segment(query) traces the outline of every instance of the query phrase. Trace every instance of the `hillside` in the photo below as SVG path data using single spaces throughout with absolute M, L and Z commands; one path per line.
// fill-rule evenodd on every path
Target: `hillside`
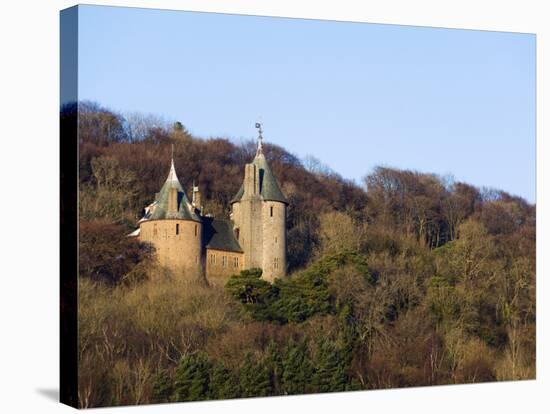
M 204 139 L 192 136 L 181 123 L 166 124 L 153 117 L 121 115 L 92 103 L 81 103 L 79 117 L 80 183 L 80 405 L 86 406 L 270 395 L 535 378 L 535 276 L 536 208 L 524 200 L 501 191 L 479 189 L 466 183 L 449 182 L 435 175 L 378 167 L 359 186 L 313 161 L 304 162 L 282 148 L 266 142 L 265 154 L 289 202 L 288 221 L 289 278 L 269 286 L 253 270 L 231 278 L 226 289 L 180 286 L 154 264 L 149 248 L 124 237 L 160 188 L 167 174 L 172 143 L 176 167 L 183 186 L 189 191 L 193 181 L 199 184 L 205 200 L 206 212 L 227 218 L 230 200 L 242 181 L 243 165 L 254 156 L 254 142 L 239 146 L 225 137 Z M 75 107 L 65 107 L 65 116 L 70 117 Z

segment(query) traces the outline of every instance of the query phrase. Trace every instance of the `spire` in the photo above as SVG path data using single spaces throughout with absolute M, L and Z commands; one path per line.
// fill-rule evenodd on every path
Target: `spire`
M 263 138 L 262 134 L 263 132 L 261 123 L 257 122 L 255 125 L 255 126 L 258 130 L 257 149 L 256 157 L 257 156 L 261 154 L 262 154 L 262 144 Z
M 240 201 L 246 193 L 260 194 L 264 200 L 276 201 L 288 204 L 288 202 L 281 190 L 270 168 L 264 155 L 262 146 L 263 134 L 262 124 L 258 122 L 254 125 L 258 130 L 258 139 L 256 156 L 251 163 L 245 166 L 245 179 L 237 193 L 230 201 L 231 204 Z M 254 185 L 258 185 L 259 189 L 252 191 L 254 192 L 245 191 L 246 182 L 251 183 L 247 178 L 252 176 L 257 177 Z
M 168 176 L 167 181 L 177 181 L 179 182 L 178 178 L 176 174 L 174 163 L 174 145 L 172 144 L 171 164 L 170 171 Z
M 174 147 L 172 144 L 171 164 L 168 176 L 160 191 L 155 197 L 155 209 L 148 214 L 147 219 L 187 219 L 196 221 L 200 220 L 188 199 L 182 186 L 176 174 L 174 162 Z

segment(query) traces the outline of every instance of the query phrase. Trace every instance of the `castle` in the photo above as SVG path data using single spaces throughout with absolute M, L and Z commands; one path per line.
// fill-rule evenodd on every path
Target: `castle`
M 272 282 L 286 274 L 286 211 L 288 203 L 279 186 L 266 160 L 262 146 L 262 131 L 260 123 L 255 125 L 259 130 L 257 149 L 254 159 L 245 166 L 243 183 L 231 202 L 231 214 L 229 220 L 218 219 L 204 214 L 199 188 L 193 184 L 192 201 L 189 200 L 176 174 L 173 157 L 167 179 L 152 204 L 145 208 L 145 215 L 138 221 L 139 227 L 132 235 L 154 246 L 160 263 L 182 277 L 192 280 L 199 278 L 214 283 L 222 283 L 231 275 L 239 273 L 243 269 L 262 268 L 262 279 Z

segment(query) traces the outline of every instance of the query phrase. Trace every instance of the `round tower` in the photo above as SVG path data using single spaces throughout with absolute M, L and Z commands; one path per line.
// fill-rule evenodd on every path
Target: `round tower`
M 177 177 L 172 159 L 170 171 L 168 177 L 160 191 L 156 196 L 155 200 L 145 211 L 145 215 L 139 222 L 140 227 L 139 236 L 140 240 L 151 243 L 155 248 L 157 257 L 160 264 L 168 268 L 178 277 L 193 281 L 198 280 L 204 280 L 202 241 L 202 222 L 186 195 Z
M 262 146 L 262 131 L 260 123 L 255 125 L 259 130 L 258 145 L 256 155 L 252 162 L 246 165 L 243 183 L 235 197 L 231 200 L 233 225 L 237 238 L 244 253 L 244 268 L 260 267 L 263 271 L 262 278 L 271 282 L 286 275 L 287 262 L 286 253 L 286 210 L 288 203 L 279 186 L 266 160 Z
M 140 240 L 151 243 L 155 248 L 157 257 L 160 264 L 172 270 L 175 276 L 191 280 L 203 278 L 202 259 L 202 249 L 201 245 L 202 235 L 202 223 L 188 220 L 173 219 L 146 220 L 140 224 Z

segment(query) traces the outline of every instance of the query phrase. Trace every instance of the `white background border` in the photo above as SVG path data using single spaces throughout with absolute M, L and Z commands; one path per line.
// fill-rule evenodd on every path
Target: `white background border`
M 0 413 L 20 412 L 33 413 L 67 412 L 73 410 L 54 401 L 58 388 L 59 210 L 59 139 L 58 131 L 59 77 L 59 11 L 76 3 L 61 0 L 23 1 L 10 0 L 0 3 L 0 203 L 2 207 L 0 231 L 0 279 Z M 543 412 L 549 405 L 548 363 L 543 348 L 544 334 L 543 323 L 548 320 L 548 307 L 543 308 L 543 298 L 549 296 L 542 279 L 547 272 L 550 249 L 548 241 L 548 166 L 544 165 L 543 159 L 549 160 L 548 145 L 544 145 L 544 98 L 549 96 L 549 84 L 542 76 L 548 70 L 550 13 L 545 9 L 545 1 L 519 0 L 402 0 L 372 1 L 256 0 L 107 1 L 86 3 L 275 16 L 311 18 L 474 29 L 537 33 L 537 208 L 538 212 L 537 247 L 537 381 L 457 386 L 447 386 L 292 397 L 162 405 L 133 408 L 103 409 L 105 413 L 125 411 L 174 413 L 249 412 L 275 413 L 295 411 L 325 413 L 346 411 L 447 413 L 482 412 L 514 413 Z

